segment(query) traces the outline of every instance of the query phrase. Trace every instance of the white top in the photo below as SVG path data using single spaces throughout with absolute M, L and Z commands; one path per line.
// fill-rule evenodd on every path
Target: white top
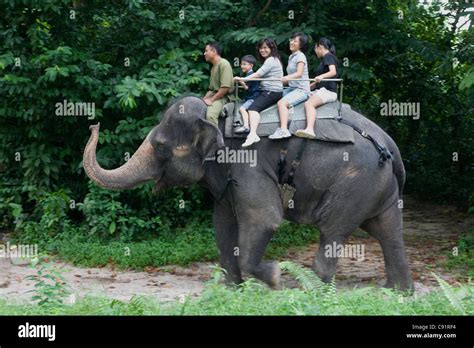
M 262 78 L 279 78 L 279 79 L 283 77 L 283 68 L 278 58 L 272 57 L 268 57 L 260 68 L 257 72 Z M 283 85 L 281 81 L 262 81 L 260 85 L 261 90 L 265 91 L 282 92 L 283 90 Z
M 290 55 L 288 63 L 287 70 L 288 75 L 292 74 L 297 72 L 297 66 L 299 62 L 304 62 L 304 68 L 303 75 L 299 78 L 304 79 L 309 79 L 308 67 L 306 55 L 300 51 L 298 51 Z M 289 87 L 299 89 L 305 92 L 310 93 L 310 81 L 288 81 Z

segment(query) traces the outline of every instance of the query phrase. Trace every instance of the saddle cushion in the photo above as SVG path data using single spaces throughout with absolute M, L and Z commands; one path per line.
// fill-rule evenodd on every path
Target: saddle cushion
M 354 142 L 354 132 L 353 128 L 338 121 L 340 102 L 336 102 L 328 103 L 318 107 L 316 112 L 317 118 L 315 126 L 315 134 L 317 140 L 336 142 Z M 246 134 L 237 134 L 233 133 L 233 129 L 240 127 L 243 123 L 241 113 L 238 111 L 240 107 L 240 102 L 225 103 L 221 116 L 225 118 L 225 132 L 224 136 L 228 138 L 239 138 L 246 137 Z M 260 112 L 261 117 L 261 121 L 257 130 L 257 134 L 264 137 L 272 134 L 280 125 L 278 109 L 276 104 Z M 306 119 L 304 107 L 304 102 L 293 108 L 293 111 L 290 110 L 289 117 L 289 130 L 293 135 L 298 129 L 306 128 Z M 342 113 L 346 110 L 350 110 L 350 105 L 342 103 Z

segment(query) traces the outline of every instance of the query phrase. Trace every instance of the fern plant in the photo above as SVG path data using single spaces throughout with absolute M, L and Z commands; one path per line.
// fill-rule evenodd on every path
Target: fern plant
M 297 280 L 304 290 L 309 292 L 321 289 L 327 285 L 321 281 L 319 277 L 312 271 L 308 269 L 302 267 L 290 261 L 284 261 L 280 263 L 280 268 L 285 271 L 286 271 Z
M 431 272 L 437 281 L 444 295 L 448 300 L 453 307 L 462 315 L 466 315 L 467 310 L 464 307 L 463 302 L 459 301 L 456 295 L 453 287 L 433 272 Z

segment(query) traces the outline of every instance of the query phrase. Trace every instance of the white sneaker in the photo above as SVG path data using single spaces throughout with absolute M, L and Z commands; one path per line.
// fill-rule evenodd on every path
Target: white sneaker
M 249 127 L 246 126 L 242 126 L 238 128 L 234 131 L 237 134 L 245 133 L 249 133 L 250 130 Z
M 248 147 L 255 143 L 259 142 L 260 140 L 260 138 L 255 134 L 249 134 L 246 139 L 246 140 L 242 145 L 243 148 Z
M 291 137 L 291 133 L 286 129 L 284 130 L 280 128 L 277 128 L 273 134 L 269 136 L 269 139 L 281 139 Z
M 296 136 L 304 138 L 315 139 L 316 137 L 313 131 L 313 133 L 308 132 L 303 129 L 299 129 L 301 130 L 297 130 L 295 133 Z

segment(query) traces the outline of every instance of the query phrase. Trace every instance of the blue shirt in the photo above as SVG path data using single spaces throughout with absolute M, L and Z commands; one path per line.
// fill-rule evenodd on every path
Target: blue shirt
M 248 87 L 246 94 L 243 99 L 245 101 L 252 99 L 255 100 L 260 93 L 260 81 L 245 81 L 245 82 Z M 247 77 L 254 73 L 252 69 L 244 76 Z

